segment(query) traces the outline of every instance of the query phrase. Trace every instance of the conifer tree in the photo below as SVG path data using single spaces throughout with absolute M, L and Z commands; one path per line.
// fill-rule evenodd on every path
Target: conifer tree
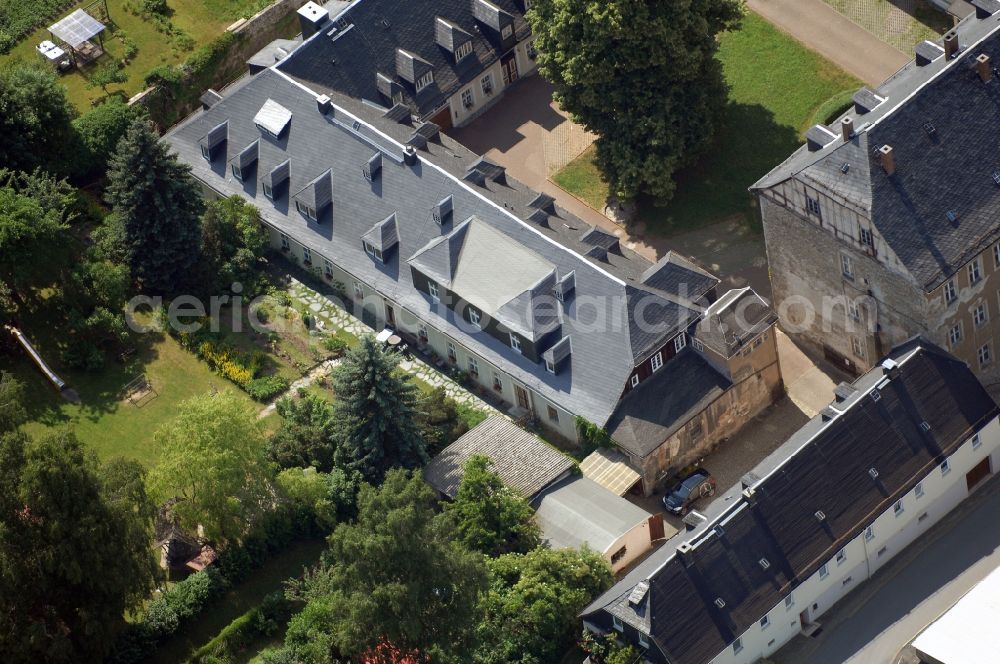
M 123 227 L 125 239 L 125 253 L 134 278 L 146 289 L 154 292 L 172 294 L 181 290 L 199 262 L 201 238 L 200 219 L 204 206 L 189 167 L 181 164 L 160 140 L 146 119 L 137 118 L 130 125 L 109 162 L 107 198 Z
M 361 343 L 345 355 L 343 362 L 333 374 L 333 387 L 337 396 L 333 418 L 337 428 L 335 460 L 337 465 L 361 472 L 368 481 L 380 482 L 388 469 L 398 466 L 413 469 L 426 461 L 426 452 L 416 419 L 416 387 L 408 381 L 409 376 L 396 372 L 397 360 L 395 355 L 381 347 L 370 336 L 362 339 Z

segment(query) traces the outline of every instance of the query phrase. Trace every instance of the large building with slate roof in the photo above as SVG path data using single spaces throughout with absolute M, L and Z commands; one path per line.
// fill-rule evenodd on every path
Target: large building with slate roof
M 582 612 L 585 627 L 597 633 L 615 632 L 641 650 L 645 661 L 674 664 L 748 664 L 770 656 L 799 632 L 810 634 L 820 627 L 823 614 L 945 515 L 1000 466 L 1000 409 L 966 364 L 931 343 L 918 338 L 906 342 L 854 383 L 838 386 L 835 400 L 705 511 L 706 519 L 693 529 L 676 535 Z
M 443 128 L 465 125 L 502 97 L 507 87 L 536 70 L 533 38 L 524 14 L 531 0 L 357 0 L 333 16 L 311 1 L 299 12 L 306 42 L 298 48 L 295 57 L 283 60 L 278 66 L 287 75 L 319 92 L 337 92 L 388 107 L 399 104 L 424 121 L 430 121 Z
M 347 293 L 347 306 L 372 327 L 391 326 L 417 346 L 466 372 L 475 384 L 506 402 L 513 416 L 534 418 L 555 434 L 576 441 L 576 417 L 622 432 L 619 442 L 646 493 L 728 437 L 783 393 L 773 329 L 776 318 L 765 302 L 749 289 L 717 296 L 718 279 L 682 257 L 670 253 L 654 264 L 622 245 L 616 235 L 589 226 L 509 176 L 500 165 L 472 153 L 414 114 L 335 91 L 314 90 L 285 70 L 307 51 L 308 43 L 276 64 L 230 86 L 224 95 L 171 130 L 165 138 L 211 198 L 240 195 L 256 205 L 271 233 L 272 247 Z
M 815 126 L 807 134 L 807 144 L 753 186 L 760 203 L 775 303 L 782 315 L 782 327 L 810 342 L 841 366 L 859 373 L 869 368 L 886 349 L 915 334 L 925 335 L 967 362 L 989 384 L 1000 380 L 1000 202 L 1000 75 L 1000 24 L 997 20 L 1000 4 L 994 0 L 975 0 L 976 10 L 938 43 L 926 42 L 917 45 L 914 59 L 875 90 L 864 88 L 855 95 L 853 107 L 831 127 Z

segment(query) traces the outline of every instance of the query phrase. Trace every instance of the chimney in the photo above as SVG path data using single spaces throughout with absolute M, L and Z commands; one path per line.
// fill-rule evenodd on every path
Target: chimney
M 946 60 L 950 60 L 957 54 L 959 46 L 958 34 L 954 29 L 945 34 L 943 39 L 945 55 Z
M 299 19 L 301 32 L 304 40 L 309 38 L 318 32 L 329 19 L 329 12 L 319 5 L 311 1 L 303 5 L 297 12 Z
M 411 166 L 415 165 L 417 162 L 417 154 L 415 149 L 411 145 L 407 145 L 404 150 L 403 160 L 406 165 Z
M 326 115 L 329 113 L 332 107 L 331 98 L 327 95 L 324 94 L 317 97 L 316 100 L 318 109 L 321 114 Z
M 849 142 L 854 134 L 854 128 L 853 119 L 849 117 L 844 117 L 841 122 L 842 135 L 844 142 Z
M 889 145 L 883 145 L 879 150 L 881 165 L 887 175 L 893 175 L 895 171 L 895 165 L 893 152 L 893 148 Z
M 990 57 L 984 53 L 977 56 L 975 60 L 977 73 L 984 83 L 988 83 L 992 77 L 992 72 L 990 64 Z

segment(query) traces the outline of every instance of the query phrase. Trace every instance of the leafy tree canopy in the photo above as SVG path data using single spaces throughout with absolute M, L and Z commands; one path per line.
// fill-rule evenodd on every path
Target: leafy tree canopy
M 259 211 L 242 197 L 234 195 L 208 204 L 202 223 L 202 259 L 207 283 L 213 284 L 215 293 L 229 288 L 235 282 L 240 282 L 248 293 L 254 291 L 253 282 L 259 277 L 258 265 L 268 246 L 269 240 L 268 235 L 261 222 Z
M 34 441 L 17 432 L 0 436 L 0 476 L 5 490 L 0 493 L 0 597 L 4 598 L 0 613 L 0 648 L 9 662 L 64 662 L 101 661 L 124 622 L 124 611 L 137 609 L 155 585 L 158 569 L 150 546 L 155 508 L 144 490 L 143 471 L 134 462 L 115 461 L 102 468 L 71 433 L 59 432 Z
M 201 216 L 204 206 L 188 166 L 181 164 L 164 143 L 160 142 L 151 125 L 142 117 L 132 121 L 109 161 L 107 199 L 121 224 L 124 238 L 124 252 L 133 275 L 145 288 L 155 292 L 173 294 L 189 284 L 201 250 Z
M 409 376 L 396 371 L 397 356 L 377 344 L 371 336 L 365 336 L 357 346 L 349 351 L 332 375 L 333 388 L 337 398 L 334 408 L 334 420 L 337 426 L 335 461 L 338 466 L 360 472 L 370 481 L 379 482 L 387 470 L 396 466 L 414 468 L 424 463 L 427 457 L 416 419 L 416 388 L 409 380 Z
M 330 662 L 337 658 L 355 657 L 387 643 L 403 652 L 417 652 L 436 662 L 468 661 L 468 651 L 477 615 L 478 602 L 488 583 L 482 556 L 465 550 L 455 539 L 455 534 L 446 521 L 436 518 L 434 491 L 419 478 L 401 469 L 389 470 L 380 489 L 363 484 L 358 496 L 358 522 L 340 524 L 330 538 L 330 547 L 323 565 L 291 588 L 291 597 L 308 601 L 307 608 L 290 622 L 285 644 L 302 662 Z
M 207 538 L 221 542 L 232 541 L 242 536 L 273 500 L 272 469 L 265 456 L 265 433 L 256 413 L 233 393 L 226 390 L 210 398 L 198 397 L 183 402 L 176 417 L 163 425 L 153 437 L 161 452 L 161 457 L 149 479 L 154 494 L 160 502 L 175 496 L 180 499 L 173 508 L 183 527 L 192 530 L 201 524 Z
M 81 148 L 76 169 L 78 175 L 103 175 L 107 167 L 108 160 L 115 150 L 119 142 L 132 122 L 144 113 L 136 106 L 130 106 L 117 97 L 112 97 L 73 121 L 73 126 L 80 140 Z
M 41 168 L 60 175 L 69 175 L 67 153 L 75 147 L 76 138 L 71 125 L 75 112 L 66 95 L 66 91 L 51 68 L 38 65 L 17 62 L 0 71 L 0 163 L 6 168 L 28 172 Z
M 317 395 L 309 394 L 300 399 L 285 397 L 277 402 L 276 409 L 282 420 L 280 428 L 268 442 L 268 456 L 282 468 L 299 468 L 312 466 L 323 472 L 327 472 L 332 469 L 333 465 L 335 427 L 333 417 L 333 408 L 329 401 Z
M 425 442 L 428 456 L 435 455 L 467 432 L 469 428 L 466 423 L 459 415 L 456 402 L 448 396 L 444 388 L 439 385 L 419 400 L 418 421 L 422 437 Z
M 596 162 L 617 197 L 628 200 L 643 192 L 669 200 L 675 189 L 673 174 L 709 145 L 719 112 L 728 97 L 720 66 L 715 57 L 718 32 L 736 28 L 743 12 L 741 0 L 695 0 L 660 2 L 641 0 L 536 0 L 527 14 L 537 45 L 539 71 L 556 86 L 556 101 L 579 122 L 596 134 Z
M 483 455 L 474 455 L 465 463 L 464 472 L 455 500 L 446 507 L 446 514 L 453 519 L 460 539 L 468 548 L 492 556 L 513 552 L 526 553 L 541 543 L 540 530 L 534 519 L 534 512 L 524 497 L 507 487 L 496 473 L 489 469 L 490 459 Z
M 24 405 L 26 397 L 23 383 L 7 372 L 0 371 L 0 434 L 13 431 L 27 420 L 27 414 Z

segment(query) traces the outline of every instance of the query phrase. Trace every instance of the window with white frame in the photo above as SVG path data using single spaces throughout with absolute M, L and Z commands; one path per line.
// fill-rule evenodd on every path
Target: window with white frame
M 840 565 L 847 561 L 846 550 L 842 549 L 836 553 L 835 560 L 838 565 Z
M 471 108 L 475 105 L 473 93 L 471 89 L 467 89 L 462 91 L 461 96 L 462 103 L 465 108 Z
M 290 246 L 289 237 L 284 234 L 280 234 L 281 249 L 284 251 L 290 251 Z
M 674 338 L 674 346 L 675 352 L 679 352 L 686 347 L 686 333 L 682 332 Z
M 982 443 L 981 439 L 980 434 L 976 433 L 971 440 L 972 445 L 972 449 L 978 449 Z
M 302 246 L 303 263 L 309 265 L 312 263 L 312 258 L 311 251 L 308 247 Z
M 852 349 L 855 356 L 862 359 L 866 358 L 866 345 L 864 341 L 861 337 L 852 337 Z
M 331 261 L 327 259 L 324 259 L 324 274 L 328 279 L 332 279 L 334 275 L 333 269 L 333 265 Z
M 914 492 L 915 498 L 919 499 L 919 498 L 923 497 L 924 493 L 924 489 L 921 482 L 916 484 L 914 488 Z
M 547 415 L 549 420 L 557 423 L 559 420 L 559 415 L 557 409 L 550 405 L 547 405 Z
M 865 541 L 871 541 L 874 537 L 874 531 L 873 526 L 869 526 L 864 530 L 864 535 Z
M 860 227 L 860 240 L 861 244 L 874 249 L 874 242 L 873 235 L 871 230 L 863 227 Z
M 447 342 L 447 354 L 448 360 L 452 363 L 457 363 L 457 353 L 456 346 L 451 342 Z
M 700 340 L 696 339 L 692 339 L 692 346 L 696 351 L 700 352 L 704 352 L 704 345 Z
M 828 565 L 824 563 L 824 564 L 820 566 L 819 571 L 819 575 L 820 579 L 825 579 L 829 576 L 829 572 Z
M 474 357 L 470 356 L 468 359 L 468 370 L 470 374 L 474 377 L 478 377 L 479 373 L 479 368 L 478 359 Z
M 418 323 L 418 339 L 422 342 L 426 344 L 429 338 L 427 325 L 423 323 Z
M 630 386 L 633 388 L 639 385 L 640 379 L 638 375 L 639 374 L 635 374 L 631 376 L 630 381 Z
M 511 38 L 513 34 L 513 28 L 511 25 L 507 25 L 502 28 L 501 32 L 501 36 L 503 40 Z
M 739 654 L 743 649 L 742 639 L 738 636 L 732 644 L 733 654 Z
M 480 79 L 481 88 L 484 94 L 488 95 L 492 94 L 494 88 L 494 84 L 493 80 L 492 73 L 488 73 Z
M 794 596 L 791 592 L 784 599 L 784 604 L 786 609 L 789 609 L 793 607 L 795 603 Z
M 850 256 L 845 254 L 841 254 L 841 262 L 842 274 L 849 279 L 853 279 L 854 277 L 853 261 Z
M 510 333 L 509 336 L 510 347 L 515 351 L 519 353 L 522 353 L 521 341 L 519 337 L 514 333 Z
M 849 318 L 856 321 L 860 320 L 860 313 L 858 303 L 853 298 L 848 298 L 847 303 L 847 310 Z
M 656 371 L 663 366 L 662 351 L 656 353 L 651 360 L 651 365 L 652 371 Z
M 471 305 L 467 307 L 469 319 L 472 324 L 478 328 L 480 327 L 481 315 L 481 311 Z
M 967 270 L 970 286 L 978 283 L 982 278 L 982 263 L 981 258 L 977 258 L 968 265 Z
M 973 308 L 973 316 L 974 322 L 977 327 L 981 326 L 988 322 L 989 315 L 987 305 L 984 301 Z
M 955 280 L 953 278 L 944 284 L 944 295 L 946 303 L 950 304 L 956 301 L 957 297 L 957 288 Z
M 383 262 L 383 255 L 382 251 L 369 242 L 365 241 L 364 246 L 365 252 L 371 257 L 379 261 L 379 262 Z
M 317 214 L 315 209 L 305 204 L 300 201 L 296 201 L 296 208 L 298 212 L 307 218 L 312 221 L 316 221 L 317 217 Z
M 201 147 L 201 151 L 203 158 L 209 161 L 212 161 L 211 155 L 211 151 L 208 146 L 203 144 Z
M 416 90 L 418 93 L 433 83 L 434 79 L 433 71 L 429 71 L 419 77 L 415 84 Z
M 492 386 L 494 390 L 498 392 L 502 392 L 503 388 L 502 378 L 498 372 L 494 371 L 492 377 Z
M 950 467 L 950 462 L 947 458 L 940 464 L 941 475 L 944 476 L 950 473 L 951 468 Z
M 902 500 L 897 500 L 893 507 L 894 516 L 899 517 L 904 511 L 904 506 Z
M 556 368 L 554 363 L 550 360 L 546 358 L 545 363 L 546 370 L 550 373 L 555 374 L 556 372 Z
M 770 621 L 769 616 L 765 615 L 759 620 L 759 625 L 762 631 L 767 629 L 770 625 Z
M 623 624 L 621 618 L 616 615 L 613 618 L 613 628 L 619 632 L 623 632 Z
M 647 636 L 643 632 L 639 631 L 638 634 L 638 642 L 641 647 L 645 648 L 649 648 L 649 642 Z
M 949 329 L 948 335 L 949 345 L 953 348 L 961 342 L 963 338 L 962 324 L 961 321 Z
M 473 44 L 471 40 L 469 40 L 459 45 L 455 50 L 454 57 L 455 55 L 456 62 L 460 61 L 472 53 L 473 48 Z
M 243 182 L 243 174 L 242 170 L 236 162 L 231 165 L 231 170 L 232 174 L 237 181 Z
M 363 287 L 361 283 L 357 281 L 353 281 L 353 290 L 355 299 L 363 299 L 364 295 Z
M 977 350 L 977 356 L 980 368 L 985 367 L 991 363 L 991 350 L 989 341 Z
M 273 199 L 273 190 L 271 185 L 263 181 L 262 186 L 262 190 L 265 197 L 269 199 Z
M 428 293 L 433 299 L 438 300 L 439 298 L 439 288 L 437 283 L 433 281 L 428 281 L 427 285 L 428 289 Z

